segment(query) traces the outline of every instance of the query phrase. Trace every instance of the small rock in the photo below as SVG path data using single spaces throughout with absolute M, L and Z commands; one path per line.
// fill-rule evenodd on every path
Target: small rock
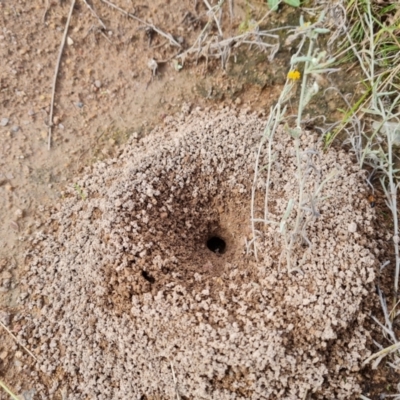
M 23 215 L 23 211 L 21 209 L 17 209 L 14 213 L 15 217 L 18 219 L 22 217 Z
M 10 322 L 10 314 L 9 314 L 5 312 L 0 312 L 0 322 L 4 324 L 2 325 L 9 326 Z
M 83 108 L 83 103 L 81 102 L 77 102 L 75 103 L 76 107 L 81 108 Z
M 12 277 L 12 275 L 10 271 L 5 271 L 2 276 L 3 276 L 4 279 L 11 279 Z
M 152 75 L 155 76 L 158 68 L 158 64 L 155 59 L 150 59 L 148 62 L 148 69 L 149 67 L 152 71 Z
M 10 221 L 10 226 L 14 231 L 19 232 L 19 228 L 20 230 L 18 223 L 15 221 Z
M 102 84 L 101 86 L 101 81 L 100 80 L 96 80 L 94 83 L 95 87 L 100 88 L 101 88 Z
M 70 47 L 71 46 L 75 43 L 74 42 L 68 35 L 67 39 L 67 43 Z
M 35 388 L 30 390 L 22 392 L 23 400 L 34 400 L 34 396 L 36 392 Z
M 4 351 L 0 353 L 0 358 L 1 360 L 5 360 L 7 358 L 8 354 L 6 351 Z
M 354 222 L 353 222 L 349 224 L 348 227 L 348 231 L 351 233 L 355 233 L 357 230 L 357 224 Z
M 21 299 L 19 300 L 24 300 L 30 295 L 26 292 L 22 292 L 24 293 L 21 293 L 19 297 Z
M 0 121 L 0 126 L 4 127 L 7 126 L 7 125 L 9 121 L 9 119 L 7 118 L 2 118 Z
M 5 279 L 4 279 L 2 283 L 2 285 L 6 292 L 7 291 L 10 289 L 11 285 L 11 279 L 9 278 Z
M 20 129 L 20 127 L 16 125 L 15 125 L 11 128 L 11 132 L 14 133 L 18 132 Z
M 22 370 L 23 365 L 19 360 L 15 360 L 14 363 L 15 368 L 17 372 L 21 372 Z

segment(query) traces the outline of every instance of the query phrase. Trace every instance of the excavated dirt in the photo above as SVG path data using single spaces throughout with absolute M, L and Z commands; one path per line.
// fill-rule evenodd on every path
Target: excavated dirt
M 278 226 L 259 226 L 258 263 L 246 249 L 251 238 L 249 201 L 257 148 L 266 122 L 255 115 L 226 108 L 218 111 L 185 107 L 181 115 L 165 118 L 165 124 L 143 139 L 132 139 L 118 158 L 95 164 L 64 196 L 64 201 L 52 211 L 41 232 L 31 239 L 24 282 L 27 290 L 19 297 L 26 311 L 17 338 L 39 357 L 38 370 L 30 375 L 30 386 L 47 374 L 51 383 L 50 393 L 40 384 L 35 385 L 42 398 L 151 399 L 251 399 L 302 399 L 309 395 L 314 399 L 351 399 L 360 393 L 360 369 L 362 361 L 371 353 L 365 348 L 369 335 L 364 326 L 368 310 L 366 296 L 373 291 L 374 270 L 380 251 L 373 238 L 375 215 L 365 196 L 364 175 L 344 151 L 330 150 L 323 154 L 316 135 L 306 131 L 302 138 L 303 154 L 311 154 L 312 166 L 306 190 L 310 190 L 336 170 L 336 176 L 325 184 L 321 193 L 323 199 L 317 206 L 320 216 L 307 227 L 307 236 L 313 246 L 299 245 L 292 253 L 298 272 L 288 272 L 285 262 L 278 262 L 282 249 Z M 276 137 L 274 148 L 276 159 L 271 175 L 270 198 L 270 219 L 279 220 L 291 198 L 297 193 L 296 162 L 292 138 L 282 129 Z M 207 247 L 208 239 L 216 237 L 224 240 L 226 247 L 214 252 Z M 257 183 L 259 190 L 265 191 L 265 170 Z M 267 163 L 267 152 L 261 152 L 261 166 Z M 256 214 L 262 211 L 261 198 L 256 201 Z M 302 164 L 310 163 L 310 157 L 305 157 Z

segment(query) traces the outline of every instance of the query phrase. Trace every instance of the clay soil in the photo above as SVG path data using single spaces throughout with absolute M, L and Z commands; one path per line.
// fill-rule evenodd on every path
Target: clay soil
M 40 0 L 0 1 L 0 282 L 0 321 L 15 335 L 21 329 L 20 278 L 25 266 L 24 255 L 28 249 L 27 238 L 41 228 L 41 213 L 62 201 L 68 188 L 77 188 L 77 177 L 87 165 L 119 155 L 129 137 L 144 137 L 156 126 L 163 125 L 166 117 L 179 111 L 185 102 L 197 107 L 219 108 L 229 106 L 258 112 L 260 116 L 267 115 L 284 82 L 292 49 L 281 47 L 271 64 L 266 55 L 253 49 L 240 48 L 224 70 L 218 60 L 188 59 L 182 69 L 172 61 L 179 50 L 158 34 L 97 0 L 89 1 L 106 27 L 102 26 L 83 0 L 76 1 L 57 80 L 51 146 L 48 151 L 48 125 L 54 72 L 70 5 L 70 1 Z M 120 0 L 114 3 L 175 37 L 186 48 L 192 44 L 207 21 L 206 10 L 202 2 L 183 0 L 140 2 Z M 24 350 L 16 344 L 9 333 L 0 325 L 0 378 L 17 392 L 30 384 L 19 380 L 20 372 L 29 370 L 33 364 L 21 361 Z M 390 394 L 399 378 L 387 369 L 365 372 L 364 393 L 375 399 L 382 390 Z M 309 109 L 310 122 L 315 125 L 314 116 L 325 115 L 333 121 L 342 102 L 333 94 L 329 94 Z M 226 37 L 237 34 L 239 26 L 249 12 L 244 1 L 236 1 L 233 15 L 223 14 L 222 27 Z M 290 8 L 284 8 L 281 13 L 273 16 L 268 22 L 271 26 L 297 25 L 298 14 Z M 251 13 L 258 18 L 268 11 L 262 3 L 256 1 Z M 345 81 L 338 74 L 335 84 L 347 88 L 354 80 L 350 72 Z M 159 66 L 154 74 L 149 66 L 153 65 L 151 59 Z M 25 390 L 24 399 L 34 398 Z M 327 88 L 333 81 L 326 81 L 321 84 Z M 9 398 L 0 391 L 0 399 Z

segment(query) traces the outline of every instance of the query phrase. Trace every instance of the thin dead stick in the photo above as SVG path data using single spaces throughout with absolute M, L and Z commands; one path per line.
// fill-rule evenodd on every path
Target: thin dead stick
M 87 0 L 83 0 L 86 5 L 89 9 L 93 16 L 97 18 L 103 28 L 103 29 L 107 29 L 106 26 L 101 19 L 97 14 L 90 4 L 87 3 Z
M 6 385 L 7 384 L 3 383 L 0 379 L 0 387 L 3 388 L 4 391 L 14 400 L 19 400 L 20 398 L 18 397 L 13 393 L 12 392 Z
M 49 0 L 46 0 L 46 4 L 45 9 L 43 16 L 43 23 L 47 22 L 46 21 L 46 17 L 50 6 L 49 4 Z
M 174 371 L 173 364 L 174 363 L 170 362 L 171 366 L 172 373 L 175 386 L 176 396 L 177 394 L 177 400 L 180 400 L 180 398 L 177 388 L 177 382 Z
M 230 20 L 232 21 L 234 17 L 234 7 L 233 0 L 229 0 L 228 2 L 229 4 Z
M 203 0 L 203 1 L 206 5 L 209 10 L 209 11 L 212 15 L 212 18 L 213 16 L 215 23 L 216 21 L 217 28 L 221 37 L 223 37 L 223 33 L 221 28 L 217 17 L 216 16 L 215 11 L 214 13 L 213 9 L 210 4 L 209 4 L 207 0 Z
M 181 48 L 181 45 L 173 38 L 171 34 L 167 33 L 164 32 L 152 24 L 148 23 L 140 18 L 137 17 L 133 14 L 128 12 L 109 1 L 107 0 L 100 0 L 104 3 L 128 17 L 135 20 L 152 29 L 159 34 L 169 40 L 171 44 L 177 47 Z
M 383 349 L 367 358 L 363 363 L 362 365 L 364 366 L 367 364 L 371 361 L 377 358 L 379 359 L 378 363 L 376 364 L 377 366 L 380 360 L 380 359 L 389 354 L 399 349 L 400 347 L 400 342 L 398 342 L 388 347 Z
M 104 33 L 102 29 L 97 26 L 92 25 L 85 36 L 85 39 L 89 34 L 89 33 L 93 32 L 94 34 L 99 33 L 111 44 L 112 44 L 112 42 L 108 36 Z M 96 38 L 95 39 L 96 41 Z
M 48 144 L 48 151 L 51 147 L 51 140 L 53 121 L 54 102 L 55 96 L 55 92 L 57 80 L 58 73 L 62 55 L 66 40 L 69 26 L 76 0 L 72 0 L 71 6 L 68 17 L 65 27 L 63 36 L 56 65 L 54 77 L 53 81 L 52 96 L 50 108 L 49 121 Z
M 273 11 L 271 8 L 258 22 L 257 20 L 257 25 L 260 26 L 260 25 Z
M 19 342 L 16 336 L 0 321 L 0 324 L 13 338 L 29 355 L 35 359 L 35 361 L 38 361 L 35 355 L 31 352 L 23 345 Z

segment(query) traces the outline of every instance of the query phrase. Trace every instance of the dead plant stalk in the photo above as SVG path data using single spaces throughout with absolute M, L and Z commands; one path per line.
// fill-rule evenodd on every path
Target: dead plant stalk
M 58 74 L 62 56 L 65 45 L 66 40 L 69 26 L 72 15 L 76 1 L 77 0 L 72 0 L 71 5 L 66 24 L 65 25 L 64 32 L 61 43 L 57 61 L 53 80 L 52 93 L 50 108 L 49 118 L 48 127 L 49 125 L 48 134 L 48 151 L 51 147 L 53 120 L 54 104 L 56 88 Z

